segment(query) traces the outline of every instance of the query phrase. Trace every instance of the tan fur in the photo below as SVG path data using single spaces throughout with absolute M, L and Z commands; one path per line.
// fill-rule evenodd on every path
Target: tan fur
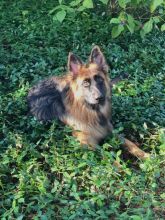
M 89 65 L 83 65 L 82 61 L 78 57 L 71 53 L 69 53 L 68 62 L 68 74 L 60 77 L 53 77 L 49 80 L 44 81 L 31 89 L 28 96 L 29 104 L 31 108 L 31 113 L 39 119 L 53 119 L 56 117 L 66 124 L 73 128 L 73 134 L 81 143 L 92 147 L 93 148 L 114 129 L 110 121 L 111 117 L 111 92 L 110 79 L 108 76 L 108 67 L 103 54 L 98 46 L 95 46 L 92 50 L 89 60 Z M 131 154 L 142 159 L 149 157 L 149 155 L 140 149 L 133 143 L 127 139 L 124 139 L 123 144 Z M 87 86 L 87 90 L 83 83 L 83 82 L 89 80 L 90 78 L 90 86 Z M 103 103 L 101 104 L 100 98 L 104 97 Z M 101 85 L 98 80 L 98 77 L 101 78 Z M 93 103 L 96 108 L 93 110 Z M 88 98 L 86 101 L 85 93 Z M 101 86 L 105 88 L 101 89 Z
M 110 78 L 109 80 L 108 76 L 101 72 L 99 72 L 104 79 L 106 84 L 107 92 L 106 102 L 104 106 L 100 108 L 100 112 L 107 118 L 107 126 L 104 127 L 99 124 L 99 120 L 97 112 L 89 109 L 81 102 L 81 96 L 83 96 L 81 89 L 80 84 L 84 78 L 88 77 L 92 77 L 92 76 L 97 74 L 98 73 L 98 69 L 96 65 L 94 64 L 90 64 L 89 67 L 83 66 L 79 71 L 79 73 L 75 81 L 73 77 L 70 73 L 60 78 L 58 78 L 59 84 L 59 90 L 62 90 L 66 85 L 68 82 L 71 86 L 72 92 L 69 91 L 64 101 L 68 114 L 61 118 L 62 121 L 72 127 L 77 132 L 73 132 L 80 142 L 84 144 L 89 144 L 89 145 L 94 147 L 98 143 L 100 139 L 105 138 L 105 137 L 109 132 L 113 128 L 109 126 L 108 121 L 110 117 L 111 112 L 110 111 L 110 102 L 109 104 L 110 94 L 109 84 Z M 55 79 L 57 83 L 57 78 L 55 78 Z

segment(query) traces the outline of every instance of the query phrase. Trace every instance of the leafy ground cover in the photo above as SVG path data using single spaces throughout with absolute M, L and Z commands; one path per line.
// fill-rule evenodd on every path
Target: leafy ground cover
M 164 219 L 165 211 L 164 201 L 165 197 L 164 188 L 165 184 L 164 171 L 164 158 L 165 138 L 163 128 L 165 124 L 165 79 L 164 75 L 165 69 L 165 33 L 153 32 L 143 40 L 135 35 L 126 34 L 115 40 L 111 40 L 109 24 L 106 19 L 96 15 L 83 13 L 75 17 L 67 17 L 62 24 L 52 20 L 52 16 L 48 14 L 57 1 L 9 1 L 1 0 L 0 5 L 0 25 L 1 29 L 0 40 L 0 165 L 0 219 L 43 219 L 129 219 L 133 220 L 150 219 Z M 28 114 L 26 99 L 29 88 L 39 80 L 52 75 L 57 75 L 66 71 L 66 63 L 68 52 L 73 51 L 86 61 L 93 44 L 99 45 L 105 53 L 108 62 L 111 67 L 111 77 L 117 76 L 123 71 L 129 72 L 129 79 L 117 85 L 113 90 L 113 121 L 116 133 L 120 132 L 134 141 L 140 144 L 142 149 L 152 154 L 152 159 L 145 161 L 141 161 L 131 156 L 120 147 L 118 141 L 112 137 L 108 137 L 103 145 L 94 152 L 80 147 L 78 142 L 72 137 L 70 128 L 64 127 L 55 121 L 48 124 L 41 124 Z M 121 168 L 119 169 L 113 165 L 115 160 L 121 163 Z

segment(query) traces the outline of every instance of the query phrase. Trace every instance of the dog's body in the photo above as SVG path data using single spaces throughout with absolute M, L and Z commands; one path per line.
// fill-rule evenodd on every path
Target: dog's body
M 95 47 L 92 52 L 90 58 L 90 64 L 87 66 L 82 64 L 82 62 L 74 55 L 70 53 L 68 64 L 70 70 L 68 74 L 62 77 L 52 77 L 41 82 L 30 90 L 28 97 L 28 100 L 31 112 L 37 119 L 44 121 L 55 119 L 59 119 L 66 124 L 70 125 L 74 130 L 73 134 L 78 138 L 81 143 L 87 144 L 93 146 L 99 143 L 106 135 L 112 131 L 112 126 L 110 121 L 111 115 L 111 101 L 110 80 L 107 73 L 108 68 L 102 53 L 98 47 Z
M 117 81 L 112 79 L 112 84 L 108 75 L 108 67 L 104 57 L 98 46 L 95 46 L 93 49 L 89 58 L 89 64 L 84 65 L 78 57 L 70 53 L 68 60 L 68 74 L 61 77 L 54 77 L 42 81 L 31 89 L 28 95 L 28 104 L 29 104 L 31 113 L 38 119 L 42 121 L 48 121 L 54 119 L 58 119 L 73 128 L 73 135 L 76 136 L 81 143 L 94 147 L 112 131 L 113 127 L 111 123 L 111 87 Z M 125 139 L 125 142 L 129 151 L 136 156 L 143 158 L 148 157 L 146 153 L 140 150 L 137 146 Z

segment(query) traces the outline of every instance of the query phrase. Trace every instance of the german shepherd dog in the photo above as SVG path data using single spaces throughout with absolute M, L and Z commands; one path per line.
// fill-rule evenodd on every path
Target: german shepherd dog
M 61 77 L 52 77 L 42 81 L 31 89 L 27 98 L 31 113 L 40 121 L 47 121 L 57 119 L 70 126 L 73 128 L 73 134 L 82 144 L 86 144 L 94 148 L 103 139 L 112 132 L 113 128 L 111 121 L 111 91 L 112 85 L 118 81 L 118 79 L 110 80 L 108 73 L 108 66 L 104 56 L 98 46 L 95 46 L 92 50 L 90 55 L 88 64 L 83 64 L 79 57 L 69 52 L 68 61 L 68 73 Z M 127 139 L 124 139 L 124 146 L 126 146 L 130 153 L 142 159 L 148 157 L 149 155 L 140 149 L 133 143 Z

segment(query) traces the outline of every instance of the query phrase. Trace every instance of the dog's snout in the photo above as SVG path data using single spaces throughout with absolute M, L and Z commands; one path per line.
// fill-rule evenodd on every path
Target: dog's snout
M 95 98 L 97 99 L 95 100 L 99 101 L 103 99 L 104 97 L 101 95 Z
M 101 96 L 101 93 L 100 92 L 95 90 L 95 91 L 92 92 L 92 95 L 95 100 L 99 100 Z

